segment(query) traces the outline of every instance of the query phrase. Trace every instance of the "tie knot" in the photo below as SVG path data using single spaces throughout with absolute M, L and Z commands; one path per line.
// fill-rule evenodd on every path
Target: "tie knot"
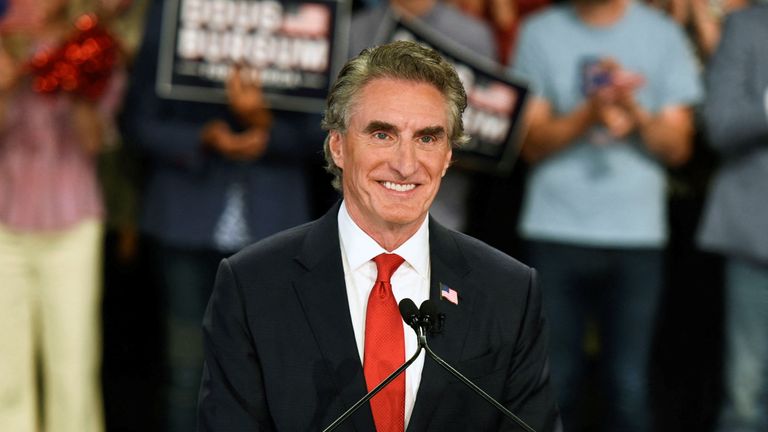
M 377 267 L 377 281 L 381 281 L 389 283 L 392 275 L 400 265 L 404 262 L 403 258 L 396 254 L 388 254 L 384 253 L 377 256 L 373 259 Z

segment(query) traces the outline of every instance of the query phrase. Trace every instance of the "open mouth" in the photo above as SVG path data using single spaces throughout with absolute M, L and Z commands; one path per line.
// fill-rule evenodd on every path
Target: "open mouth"
M 389 190 L 400 192 L 406 192 L 415 189 L 416 185 L 412 183 L 406 184 L 400 184 L 388 181 L 384 181 L 379 183 Z

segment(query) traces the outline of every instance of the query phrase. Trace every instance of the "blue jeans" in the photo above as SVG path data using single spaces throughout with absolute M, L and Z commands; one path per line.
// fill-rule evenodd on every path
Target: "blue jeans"
M 725 325 L 726 349 L 724 369 L 725 381 L 724 386 L 725 396 L 720 414 L 718 432 L 755 432 L 768 430 L 768 266 L 757 264 L 730 257 L 726 266 L 726 294 Z
M 588 361 L 585 349 L 585 338 L 590 321 L 595 324 L 599 338 L 599 356 L 598 360 L 600 389 L 606 405 L 599 410 L 600 428 L 607 431 L 640 432 L 650 431 L 651 419 L 648 384 L 650 356 L 660 293 L 663 285 L 663 253 L 656 249 L 629 249 L 584 247 L 548 242 L 531 242 L 529 263 L 539 271 L 545 313 L 550 324 L 550 356 L 552 377 L 562 414 L 565 432 L 575 432 L 581 429 L 584 395 L 583 378 L 588 375 Z
M 162 321 L 164 328 L 164 347 L 163 351 L 164 369 L 162 428 L 163 432 L 187 432 L 196 430 L 196 410 L 203 363 L 202 334 L 201 328 L 204 312 L 211 294 L 219 262 L 226 255 L 210 250 L 188 250 L 155 243 L 153 258 L 156 276 L 163 293 Z

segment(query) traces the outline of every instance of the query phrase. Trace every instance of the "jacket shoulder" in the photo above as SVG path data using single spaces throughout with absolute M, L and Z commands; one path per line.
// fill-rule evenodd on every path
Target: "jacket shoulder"
M 300 252 L 305 238 L 317 221 L 313 221 L 277 233 L 260 240 L 247 246 L 227 259 L 233 267 L 249 266 L 250 267 L 261 262 L 274 262 L 283 258 L 294 259 Z
M 478 272 L 490 274 L 515 275 L 529 278 L 532 268 L 520 261 L 480 240 L 465 234 L 443 228 L 447 236 L 453 241 L 473 272 Z

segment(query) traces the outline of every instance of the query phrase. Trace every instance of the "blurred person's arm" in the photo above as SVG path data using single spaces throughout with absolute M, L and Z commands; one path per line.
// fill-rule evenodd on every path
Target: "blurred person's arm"
M 206 124 L 202 132 L 202 139 L 205 145 L 227 158 L 240 161 L 257 160 L 262 158 L 279 159 L 305 159 L 317 154 L 322 146 L 324 134 L 319 126 L 321 117 L 317 114 L 298 112 L 272 111 L 265 97 L 260 83 L 243 79 L 239 67 L 235 67 L 226 83 L 226 89 L 229 110 L 243 130 L 235 131 L 223 120 L 214 120 Z
M 253 127 L 241 132 L 234 132 L 225 121 L 215 120 L 205 124 L 201 138 L 204 144 L 214 151 L 231 160 L 246 161 L 258 159 L 263 155 L 266 149 L 268 140 L 268 130 L 260 128 Z
M 689 19 L 691 14 L 690 7 L 690 0 L 652 0 L 648 3 L 664 11 L 681 26 L 684 26 Z
M 525 116 L 525 126 L 526 132 L 522 145 L 521 154 L 527 162 L 537 162 L 567 147 L 577 138 L 582 135 L 597 122 L 599 117 L 598 112 L 597 101 L 593 99 L 586 100 L 575 109 L 568 113 L 560 116 L 554 113 L 551 105 L 546 99 L 533 96 L 527 106 Z
M 749 5 L 751 0 L 668 0 L 666 2 L 652 1 L 650 3 L 664 10 L 683 27 L 688 27 L 692 29 L 694 42 L 705 59 L 710 57 L 717 47 L 721 36 L 721 23 L 723 16 L 731 12 Z
M 615 138 L 623 138 L 635 130 L 638 124 L 637 118 L 618 101 L 623 97 L 633 102 L 633 92 L 644 84 L 644 78 L 623 69 L 613 58 L 606 57 L 599 60 L 595 67 L 601 70 L 603 74 L 609 77 L 607 82 L 591 89 L 583 102 L 570 112 L 559 116 L 553 113 L 550 105 L 545 99 L 537 98 L 530 104 L 526 119 L 528 134 L 524 140 L 522 155 L 528 162 L 535 162 L 563 149 L 596 125 L 604 126 L 608 133 Z
M 201 139 L 210 148 L 225 157 L 234 160 L 248 161 L 260 158 L 264 153 L 267 147 L 272 119 L 271 113 L 265 102 L 260 84 L 256 82 L 248 82 L 242 78 L 240 66 L 235 66 L 232 71 L 226 83 L 226 92 L 230 109 L 243 125 L 248 125 L 246 130 L 239 132 L 233 131 L 227 123 L 221 120 L 214 120 L 207 123 L 203 129 Z
M 94 155 L 100 152 L 105 147 L 113 143 L 117 138 L 116 116 L 122 106 L 127 78 L 124 64 L 121 60 L 112 71 L 104 90 L 95 101 L 84 97 L 76 97 L 73 102 L 73 108 L 74 124 L 78 131 L 81 144 L 88 154 Z
M 707 90 L 708 94 L 703 107 L 703 114 L 710 144 L 719 151 L 726 153 L 734 153 L 746 151 L 753 147 L 764 146 L 768 139 L 768 88 L 752 88 L 753 76 L 756 72 L 753 57 L 760 52 L 759 46 L 766 42 L 755 37 L 751 32 L 752 26 L 744 25 L 741 20 L 747 19 L 749 11 L 743 11 L 727 17 L 724 23 L 722 40 L 708 67 L 707 76 Z
M 162 3 L 153 3 L 148 12 L 144 37 L 132 68 L 131 83 L 126 99 L 123 115 L 123 129 L 130 142 L 136 144 L 156 162 L 192 171 L 203 170 L 211 157 L 222 157 L 238 161 L 255 159 L 263 154 L 266 141 L 263 133 L 246 130 L 242 132 L 234 130 L 237 121 L 224 105 L 190 101 L 174 101 L 166 100 L 157 95 L 155 85 L 161 33 Z
M 242 131 L 234 130 L 233 124 L 237 123 L 222 104 L 221 110 L 207 103 L 173 101 L 166 103 L 156 95 L 154 88 L 141 82 L 134 74 L 134 85 L 129 95 L 124 120 L 124 127 L 132 142 L 136 143 L 156 160 L 175 166 L 195 171 L 203 168 L 212 154 L 228 159 L 242 161 L 257 159 L 264 153 L 269 132 L 268 128 L 245 127 Z M 191 111 L 199 110 L 212 115 L 206 116 L 184 114 L 186 106 Z M 142 61 L 141 53 L 136 63 L 139 67 Z
M 694 32 L 695 42 L 704 58 L 709 58 L 714 52 L 720 39 L 721 33 L 721 17 L 714 13 L 710 4 L 710 0 L 690 0 L 691 16 L 691 22 Z
M 181 111 L 198 111 L 198 102 L 179 102 L 165 103 L 156 93 L 155 86 L 161 29 L 163 2 L 153 2 L 150 6 L 145 24 L 145 33 L 131 71 L 129 90 L 126 96 L 122 120 L 122 128 L 128 142 L 139 147 L 156 162 L 163 163 L 179 168 L 196 171 L 205 167 L 207 156 L 200 139 L 205 125 L 196 118 Z
M 211 151 L 211 135 L 224 138 L 221 148 L 237 149 L 234 159 L 243 160 L 244 153 L 251 152 L 246 159 L 289 160 L 305 159 L 321 152 L 324 134 L 320 127 L 320 114 L 272 110 L 269 114 L 271 122 L 266 135 L 263 130 L 254 130 L 247 119 L 240 118 L 224 105 L 189 101 L 172 101 L 161 98 L 156 93 L 155 82 L 161 28 L 162 2 L 154 2 L 150 6 L 146 21 L 146 31 L 132 69 L 131 84 L 122 123 L 124 131 L 130 141 L 149 154 L 155 161 L 183 169 L 195 171 L 204 169 L 210 159 L 225 156 L 217 151 Z M 229 133 L 221 133 L 221 122 L 226 123 Z M 236 139 L 231 135 L 239 135 Z
M 254 160 L 262 158 L 269 160 L 278 159 L 296 161 L 316 157 L 321 151 L 325 135 L 320 127 L 321 119 L 319 114 L 313 113 L 272 110 L 258 78 L 247 77 L 242 74 L 239 66 L 235 66 L 226 84 L 226 90 L 229 109 L 245 130 L 234 134 L 232 141 L 221 150 L 239 160 L 247 159 Z
M 647 149 L 664 163 L 670 166 L 677 166 L 686 162 L 691 155 L 694 135 L 693 112 L 689 107 L 677 104 L 671 104 L 662 108 L 659 112 L 652 113 L 637 102 L 635 95 L 638 90 L 646 85 L 644 77 L 631 71 L 624 69 L 622 65 L 607 57 L 601 61 L 611 77 L 611 84 L 605 89 L 597 92 L 605 92 L 601 97 L 610 103 L 608 110 L 604 110 L 602 120 L 615 136 L 624 136 L 636 130 Z M 604 114 L 613 114 L 611 117 Z
M 638 132 L 647 149 L 664 163 L 670 166 L 680 166 L 690 158 L 692 152 L 694 131 L 693 110 L 689 107 L 679 105 L 666 107 L 657 113 L 651 113 L 635 102 L 633 97 L 627 104 L 627 109 L 636 123 Z
M 252 80 L 244 79 L 242 73 L 240 65 L 235 65 L 226 84 L 226 92 L 230 108 L 239 119 L 250 128 L 256 128 L 267 129 L 271 127 L 272 115 L 265 98 L 260 83 L 256 80 Z
M 9 94 L 15 86 L 19 76 L 17 63 L 3 45 L 2 40 L 0 40 L 0 132 L 4 129 Z
M 664 74 L 651 77 L 652 82 L 645 82 L 646 78 L 631 71 L 625 70 L 618 64 L 614 69 L 615 93 L 614 100 L 630 116 L 634 132 L 638 133 L 646 149 L 663 163 L 669 166 L 679 166 L 688 161 L 692 153 L 695 129 L 693 108 L 701 99 L 702 91 L 697 63 L 688 39 L 679 26 L 670 26 L 665 32 L 664 50 L 665 56 L 664 62 L 665 70 Z M 640 103 L 637 98 L 638 90 L 644 86 L 651 86 L 660 97 L 655 107 L 650 107 Z
M 517 46 L 514 51 L 515 55 L 511 70 L 513 74 L 527 81 L 531 93 L 523 118 L 525 134 L 521 145 L 521 156 L 528 162 L 535 163 L 568 147 L 575 139 L 584 134 L 599 121 L 599 108 L 597 97 L 588 98 L 568 112 L 559 112 L 552 102 L 554 91 L 551 84 L 553 72 L 547 59 L 542 57 L 540 44 L 544 43 L 542 27 L 534 27 L 524 23 Z
M 651 113 L 638 104 L 633 96 L 634 88 L 619 89 L 606 88 L 587 99 L 574 110 L 561 116 L 554 115 L 550 104 L 542 98 L 535 98 L 529 104 L 526 116 L 527 133 L 523 142 L 522 155 L 528 162 L 536 162 L 563 149 L 593 126 L 599 124 L 604 125 L 613 137 L 623 137 L 634 131 L 638 132 L 649 151 L 669 166 L 677 166 L 688 160 L 692 150 L 693 130 L 693 111 L 687 106 L 669 106 L 656 113 Z
M 78 135 L 80 144 L 86 152 L 91 155 L 97 154 L 103 148 L 105 134 L 104 133 L 105 125 L 102 117 L 98 111 L 96 106 L 92 101 L 78 99 L 73 102 L 73 123 Z
M 455 6 L 464 12 L 475 17 L 488 20 L 497 31 L 508 31 L 515 23 L 518 17 L 516 0 L 447 0 L 446 2 Z

